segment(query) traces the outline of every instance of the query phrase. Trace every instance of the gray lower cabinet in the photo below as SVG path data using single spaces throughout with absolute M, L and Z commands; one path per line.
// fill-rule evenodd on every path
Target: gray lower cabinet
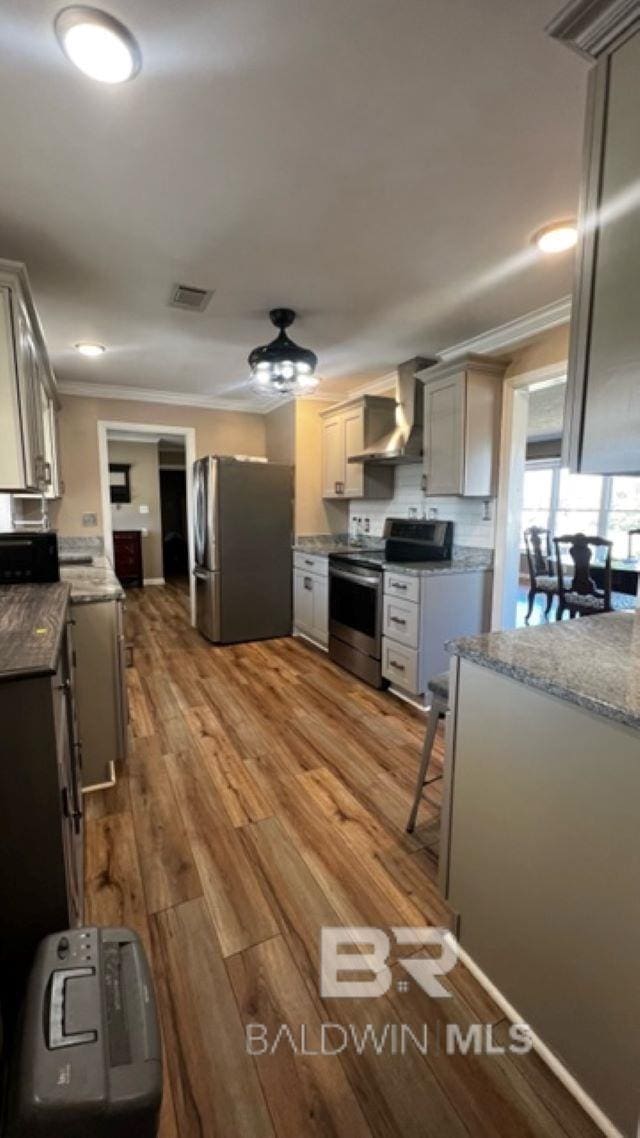
M 294 633 L 302 635 L 324 648 L 328 645 L 328 557 L 323 555 L 310 555 L 300 552 L 294 552 L 293 587 Z
M 2 932 L 0 939 L 0 984 L 6 993 L 24 977 L 38 942 L 47 934 L 83 923 L 83 822 L 80 765 L 81 760 L 75 706 L 73 653 L 68 625 L 62 642 L 55 675 L 8 680 L 0 682 L 0 720 L 2 727 L 0 774 L 0 801 L 2 805 L 2 823 L 0 827 L 0 904 Z
M 593 0 L 573 1 L 549 27 L 551 33 L 596 62 L 589 80 L 577 273 L 573 299 L 565 432 L 565 461 L 574 471 L 607 474 L 640 474 L 640 196 L 637 189 L 640 172 L 640 3 L 618 0 L 594 4 Z
M 123 626 L 123 600 L 112 600 L 92 603 L 79 603 L 72 606 L 77 667 L 77 696 L 78 718 L 83 748 L 83 783 L 86 790 L 113 780 L 115 763 L 126 759 L 127 747 L 128 709 L 126 686 L 126 649 Z
M 449 656 L 445 648 L 446 642 L 457 637 L 480 634 L 489 630 L 493 572 L 485 570 L 451 573 L 447 572 L 416 575 L 384 570 L 384 594 L 382 632 L 382 673 L 394 688 L 415 699 L 423 700 L 430 677 L 448 670 Z

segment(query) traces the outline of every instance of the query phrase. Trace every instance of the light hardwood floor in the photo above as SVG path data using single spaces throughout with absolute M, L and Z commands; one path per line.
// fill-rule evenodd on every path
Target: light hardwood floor
M 324 655 L 293 639 L 224 647 L 209 646 L 188 624 L 186 598 L 175 587 L 151 587 L 127 594 L 127 634 L 134 647 L 134 667 L 129 670 L 131 756 L 114 789 L 87 796 L 86 920 L 127 925 L 139 931 L 150 956 L 158 993 L 165 1050 L 165 1090 L 161 1123 L 161 1138 L 318 1138 L 506 1136 L 593 1136 L 599 1133 L 537 1057 L 421 1055 L 414 1047 L 404 1055 L 345 1052 L 341 1056 L 294 1055 L 289 1045 L 259 1057 L 246 1053 L 245 1026 L 254 1022 L 267 1025 L 270 1040 L 284 1022 L 298 1039 L 303 1024 L 312 1051 L 323 1021 L 356 1028 L 405 1023 L 418 1034 L 425 1022 L 434 1034 L 448 1024 L 496 1024 L 495 1039 L 504 1042 L 506 1027 L 499 1010 L 460 964 L 447 979 L 451 999 L 430 1000 L 412 983 L 407 993 L 397 989 L 401 971 L 395 955 L 394 984 L 382 999 L 319 999 L 319 934 L 322 926 L 444 925 L 451 919 L 435 885 L 439 781 L 432 784 L 414 836 L 404 833 L 424 727 L 422 716 L 387 694 L 375 692 L 332 665 Z

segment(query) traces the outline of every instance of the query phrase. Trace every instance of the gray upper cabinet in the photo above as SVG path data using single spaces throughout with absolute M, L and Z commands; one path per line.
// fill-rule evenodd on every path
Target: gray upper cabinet
M 505 367 L 492 360 L 475 355 L 468 355 L 457 360 L 435 365 L 416 374 L 424 383 L 424 486 L 427 496 L 457 496 L 488 498 L 496 495 L 502 381 Z
M 592 0 L 573 0 L 549 26 L 549 32 L 595 62 L 589 81 L 580 219 L 580 239 L 573 301 L 567 395 L 564 461 L 576 472 L 609 474 L 640 474 L 640 196 L 637 189 L 640 170 L 640 0 L 612 0 L 595 5 Z
M 57 442 L 55 385 L 38 318 L 32 300 L 27 276 L 23 266 L 9 262 L 0 262 L 0 433 L 3 445 L 0 451 L 0 492 L 36 492 L 55 497 L 59 492 L 59 470 Z
M 394 491 L 394 471 L 392 467 L 366 463 L 348 463 L 349 456 L 359 454 L 393 429 L 395 422 L 395 401 L 391 397 L 363 396 L 331 408 L 322 414 L 322 498 L 391 498 Z

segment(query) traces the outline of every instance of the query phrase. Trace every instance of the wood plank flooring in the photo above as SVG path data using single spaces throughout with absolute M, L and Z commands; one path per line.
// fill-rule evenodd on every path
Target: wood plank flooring
M 188 624 L 187 599 L 177 586 L 130 591 L 127 600 L 127 635 L 134 648 L 134 667 L 129 670 L 131 756 L 115 788 L 87 796 L 86 921 L 129 925 L 139 932 L 149 953 L 158 993 L 165 1052 L 165 1085 L 160 1138 L 462 1138 L 466 1135 L 496 1138 L 592 1138 L 599 1132 L 536 1056 L 423 1054 L 414 1047 L 401 1054 L 349 1047 L 336 1055 L 315 1055 L 323 1024 L 328 1035 L 406 1024 L 419 1037 L 425 1023 L 434 1034 L 451 1024 L 495 1024 L 495 1036 L 505 1042 L 507 1027 L 498 1008 L 460 964 L 446 979 L 450 999 L 429 1000 L 414 983 L 403 993 L 399 958 L 416 949 L 396 949 L 391 958 L 394 985 L 377 1000 L 319 998 L 319 937 L 322 926 L 449 925 L 451 917 L 435 885 L 439 781 L 430 786 L 414 836 L 404 833 L 424 728 L 423 716 L 390 696 L 365 687 L 311 648 L 292 639 L 225 647 L 210 647 Z M 255 1023 L 266 1025 L 270 1041 L 285 1023 L 300 1051 L 301 1027 L 307 1032 L 305 1055 L 283 1042 L 272 1054 L 249 1054 L 245 1033 Z M 442 738 L 437 738 L 435 764 L 442 764 Z

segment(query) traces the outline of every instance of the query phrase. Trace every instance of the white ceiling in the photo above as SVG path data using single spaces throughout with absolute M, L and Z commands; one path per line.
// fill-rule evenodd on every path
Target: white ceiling
M 108 7 L 136 34 L 144 54 L 143 72 L 132 82 L 116 88 L 93 83 L 65 61 L 51 27 L 61 0 L 12 0 L 1 4 L 0 65 L 0 255 L 27 262 L 58 379 L 248 400 L 246 357 L 251 348 L 271 338 L 266 311 L 281 303 L 300 310 L 293 337 L 318 352 L 326 389 L 338 391 L 384 374 L 401 359 L 446 347 L 555 300 L 570 291 L 572 254 L 543 262 L 527 252 L 530 233 L 547 221 L 576 213 L 587 64 L 545 36 L 544 27 L 560 0 L 174 0 L 116 0 Z M 176 281 L 217 290 L 203 315 L 168 309 L 170 288 Z M 98 340 L 110 350 L 96 362 L 83 359 L 71 347 L 77 340 Z

